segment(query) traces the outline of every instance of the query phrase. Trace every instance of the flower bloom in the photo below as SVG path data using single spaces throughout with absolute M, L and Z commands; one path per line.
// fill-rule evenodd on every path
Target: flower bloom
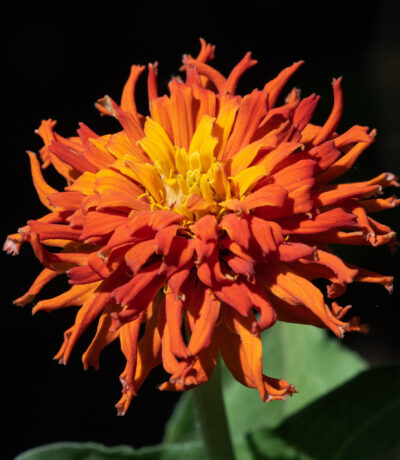
M 394 176 L 386 172 L 370 180 L 354 183 L 331 183 L 349 169 L 360 155 L 374 140 L 375 132 L 358 125 L 339 135 L 336 130 L 343 110 L 341 78 L 333 80 L 333 109 L 323 127 L 310 122 L 319 98 L 315 93 L 301 100 L 299 89 L 292 89 L 282 105 L 276 105 L 281 89 L 303 62 L 295 62 L 262 88 L 243 97 L 235 93 L 239 77 L 256 63 L 248 52 L 226 78 L 209 64 L 215 48 L 201 40 L 201 50 L 196 59 L 186 54 L 182 60 L 187 79 L 173 78 L 169 84 L 169 96 L 157 94 L 157 64 L 149 64 L 147 79 L 150 117 L 137 112 L 134 96 L 136 81 L 146 67 L 133 65 L 119 105 L 107 95 L 96 104 L 101 113 L 115 117 L 123 128 L 114 134 L 98 135 L 82 123 L 76 137 L 65 138 L 54 131 L 55 120 L 44 120 L 37 131 L 45 143 L 39 154 L 45 168 L 51 164 L 66 180 L 64 191 L 57 191 L 45 182 L 37 156 L 28 151 L 34 184 L 40 199 L 50 212 L 40 219 L 32 220 L 7 239 L 4 249 L 16 255 L 22 242 L 29 242 L 44 268 L 26 294 L 14 301 L 21 306 L 32 301 L 44 285 L 60 274 L 67 274 L 71 289 L 53 298 L 39 301 L 32 311 L 51 311 L 70 306 L 79 306 L 75 322 L 64 334 L 64 343 L 55 358 L 65 365 L 76 342 L 92 322 L 97 320 L 97 332 L 82 358 L 84 367 L 99 367 L 99 355 L 107 344 L 118 339 L 127 364 L 121 375 L 122 397 L 117 404 L 118 413 L 124 414 L 149 372 L 161 362 L 170 379 L 159 386 L 161 390 L 186 390 L 209 380 L 219 353 L 235 378 L 246 386 L 256 388 L 263 400 L 284 399 L 295 392 L 293 384 L 263 375 L 261 333 L 279 320 L 328 328 L 341 338 L 345 331 L 367 331 L 357 318 L 343 319 L 350 306 L 341 307 L 335 300 L 351 282 L 379 283 L 391 292 L 392 278 L 345 263 L 330 250 L 329 244 L 395 246 L 395 232 L 367 215 L 398 205 L 400 199 L 379 197 L 384 187 L 398 185 Z M 326 296 L 313 283 L 314 279 L 328 280 Z

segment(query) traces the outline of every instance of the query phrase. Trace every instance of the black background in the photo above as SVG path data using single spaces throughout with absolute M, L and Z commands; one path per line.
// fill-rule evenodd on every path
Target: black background
M 2 236 L 15 232 L 29 218 L 37 218 L 46 213 L 33 189 L 25 150 L 38 151 L 42 143 L 34 131 L 45 117 L 58 120 L 57 131 L 66 136 L 74 135 L 78 122 L 83 121 L 100 134 L 117 129 L 114 120 L 99 117 L 92 104 L 106 93 L 118 101 L 131 65 L 158 61 L 160 91 L 165 92 L 170 77 L 177 74 L 183 53 L 198 54 L 200 36 L 217 46 L 214 65 L 226 75 L 248 50 L 259 63 L 242 78 L 238 91 L 244 93 L 263 85 L 283 68 L 300 59 L 307 61 L 287 87 L 298 86 L 305 97 L 314 91 L 322 96 L 314 120 L 322 124 L 329 114 L 332 102 L 330 78 L 343 75 L 345 106 L 340 132 L 357 123 L 378 128 L 377 142 L 365 152 L 352 173 L 352 179 L 365 180 L 383 171 L 400 172 L 400 96 L 400 43 L 397 30 L 400 13 L 395 1 L 361 2 L 311 2 L 272 4 L 261 2 L 219 3 L 149 4 L 109 2 L 108 7 L 100 7 L 98 2 L 86 2 L 84 7 L 71 3 L 45 8 L 14 7 L 2 20 L 2 56 L 4 81 L 1 98 L 2 121 Z M 100 371 L 83 371 L 79 358 L 93 333 L 92 327 L 78 344 L 67 367 L 57 365 L 51 358 L 61 345 L 63 331 L 73 323 L 75 308 L 50 314 L 40 313 L 32 319 L 29 306 L 22 309 L 13 305 L 12 300 L 26 291 L 41 268 L 28 246 L 16 257 L 2 255 L 3 300 L 2 305 L 2 416 L 7 428 L 5 459 L 31 447 L 55 441 L 96 441 L 111 445 L 123 443 L 137 447 L 160 442 L 164 426 L 178 395 L 159 392 L 155 387 L 162 377 L 161 371 L 151 375 L 125 417 L 117 418 L 114 404 L 120 397 L 119 375 L 124 364 L 117 346 L 112 345 L 103 354 Z M 398 286 L 391 297 L 379 286 L 353 285 L 342 303 L 353 303 L 355 312 L 373 327 L 370 336 L 349 335 L 344 341 L 374 364 L 394 361 L 400 358 Z M 399 255 L 390 258 L 388 248 L 358 248 L 342 250 L 343 257 L 356 264 L 387 274 L 399 274 Z M 400 231 L 398 210 L 390 210 L 377 219 Z M 146 113 L 145 77 L 137 87 L 139 111 Z M 62 292 L 67 283 L 60 281 L 45 289 L 42 299 Z M 45 176 L 53 186 L 62 186 L 57 175 L 49 173 Z

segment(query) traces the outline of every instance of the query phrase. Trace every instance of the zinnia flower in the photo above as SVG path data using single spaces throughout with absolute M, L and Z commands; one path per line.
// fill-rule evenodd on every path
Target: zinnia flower
M 91 323 L 97 320 L 97 332 L 82 358 L 84 367 L 99 367 L 99 354 L 111 342 L 118 339 L 127 362 L 121 378 L 123 395 L 116 408 L 123 415 L 150 371 L 161 363 L 170 379 L 159 386 L 161 390 L 187 390 L 207 381 L 212 373 L 219 353 L 236 380 L 258 390 L 263 401 L 286 398 L 296 392 L 293 384 L 263 375 L 261 333 L 279 320 L 328 328 L 341 338 L 345 331 L 367 331 L 357 318 L 343 319 L 350 306 L 341 307 L 335 300 L 351 282 L 379 283 L 391 292 L 393 279 L 344 262 L 331 251 L 329 244 L 395 246 L 395 232 L 367 215 L 400 204 L 396 197 L 379 198 L 384 187 L 399 185 L 389 172 L 359 183 L 331 183 L 351 168 L 360 154 L 374 141 L 375 132 L 358 125 L 339 135 L 336 131 L 343 109 L 341 78 L 333 80 L 333 109 L 323 127 L 310 123 L 319 98 L 315 93 L 301 100 L 299 89 L 292 89 L 281 106 L 276 105 L 281 89 L 303 62 L 295 62 L 262 88 L 242 97 L 234 92 L 242 74 L 256 63 L 248 52 L 226 78 L 207 63 L 214 57 L 214 47 L 201 40 L 201 50 L 196 59 L 185 54 L 182 68 L 186 73 L 185 81 L 175 76 L 169 83 L 169 96 L 157 94 L 157 63 L 148 65 L 149 117 L 138 113 L 134 98 L 135 84 L 146 67 L 133 65 L 119 105 L 107 95 L 96 104 L 101 113 L 115 117 L 123 129 L 113 134 L 99 135 L 81 123 L 76 137 L 65 138 L 54 131 L 55 120 L 44 120 L 37 131 L 45 143 L 40 152 L 43 169 L 51 165 L 65 178 L 67 186 L 59 192 L 45 182 L 37 156 L 28 151 L 34 184 L 40 199 L 50 212 L 40 219 L 27 221 L 27 225 L 6 239 L 5 250 L 16 255 L 22 242 L 29 242 L 44 268 L 26 294 L 14 301 L 21 306 L 31 302 L 43 287 L 58 275 L 66 274 L 72 288 L 54 298 L 39 301 L 32 310 L 47 312 L 70 306 L 79 306 L 75 322 L 64 334 L 64 342 L 54 359 L 66 364 L 77 341 Z M 312 282 L 321 278 L 328 281 L 326 297 Z

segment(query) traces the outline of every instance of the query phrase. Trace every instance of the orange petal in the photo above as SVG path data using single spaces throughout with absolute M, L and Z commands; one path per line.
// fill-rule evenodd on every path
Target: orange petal
M 99 211 L 115 209 L 116 210 L 128 211 L 129 213 L 131 210 L 144 211 L 150 209 L 150 203 L 144 199 L 137 200 L 131 195 L 127 193 L 123 193 L 114 191 L 107 191 L 102 193 L 96 207 Z
M 192 58 L 188 55 L 186 62 L 183 63 L 185 64 L 187 63 L 196 66 L 198 73 L 203 76 L 210 80 L 217 88 L 219 93 L 223 93 L 226 84 L 226 80 L 221 73 L 212 67 L 208 65 L 204 62 L 201 62 Z
M 150 217 L 149 225 L 155 230 L 160 230 L 164 228 L 173 224 L 182 222 L 184 220 L 184 216 L 170 210 L 160 210 L 158 211 L 153 211 L 149 213 Z
M 237 83 L 244 72 L 256 64 L 258 64 L 256 60 L 251 59 L 251 53 L 247 52 L 245 56 L 242 59 L 234 68 L 231 72 L 225 84 L 224 90 L 220 92 L 226 92 L 234 94 L 236 90 Z
M 75 211 L 80 208 L 82 200 L 85 196 L 81 192 L 75 191 L 67 191 L 63 192 L 58 192 L 52 193 L 48 195 L 48 200 L 51 204 L 53 209 L 62 210 Z
M 110 264 L 107 264 L 107 261 L 96 252 L 92 252 L 88 257 L 87 261 L 88 265 L 89 266 L 97 273 L 101 276 L 102 280 L 110 277 L 112 273 L 109 268 Z
M 249 210 L 265 206 L 283 207 L 285 200 L 288 195 L 287 189 L 277 184 L 269 184 L 247 195 L 243 201 L 243 205 Z
M 193 298 L 188 309 L 188 316 L 192 318 L 191 335 L 188 347 L 193 356 L 197 356 L 203 350 L 209 347 L 212 339 L 214 328 L 219 317 L 220 309 L 220 301 L 215 298 L 210 289 L 204 287 L 196 289 Z
M 244 248 L 248 249 L 251 235 L 250 234 L 249 224 L 247 219 L 241 218 L 235 214 L 226 214 L 221 220 L 219 226 L 227 232 L 231 240 L 235 242 Z
M 317 256 L 318 260 L 316 263 L 324 265 L 331 269 L 336 275 L 339 283 L 350 283 L 354 280 L 357 275 L 357 270 L 352 269 L 345 265 L 341 259 L 333 254 L 321 250 L 317 250 Z
M 303 147 L 301 143 L 295 142 L 282 142 L 275 148 L 267 153 L 264 158 L 263 158 L 256 164 L 260 164 L 265 167 L 268 171 L 272 172 L 276 166 L 278 166 L 280 162 L 284 160 L 297 150 Z
M 262 346 L 260 337 L 253 334 L 252 329 L 255 319 L 252 314 L 247 317 L 242 316 L 234 311 L 227 312 L 224 308 L 222 312 L 224 324 L 235 333 L 233 334 L 229 333 L 226 327 L 219 329 L 218 334 L 220 349 L 224 361 L 236 380 L 249 387 L 257 388 L 262 399 L 266 401 L 267 395 L 263 382 L 262 363 Z
M 151 303 L 147 310 L 147 314 L 148 318 L 146 324 L 144 335 L 139 341 L 137 348 L 137 356 L 135 378 L 133 384 L 133 392 L 126 386 L 122 386 L 123 395 L 116 405 L 118 411 L 118 415 L 124 415 L 128 408 L 134 395 L 137 393 L 143 382 L 151 370 L 161 362 L 161 337 L 165 322 L 165 315 L 164 308 L 160 309 L 158 304 Z
M 321 320 L 321 319 L 309 310 L 309 309 L 302 305 L 293 305 L 272 294 L 270 294 L 277 316 L 278 320 L 291 323 L 300 324 L 312 325 L 316 327 L 322 328 L 326 328 L 325 324 Z
M 268 180 L 271 180 L 275 183 L 285 188 L 289 193 L 303 186 L 314 186 L 314 177 L 316 165 L 316 161 L 309 159 L 305 159 L 303 160 L 295 161 L 294 163 L 282 169 L 278 172 L 272 175 Z
M 177 237 L 172 241 L 170 252 L 164 256 L 164 261 L 163 265 L 160 269 L 160 272 L 165 273 L 167 277 L 170 277 L 177 271 L 189 264 L 189 265 L 193 263 L 193 259 L 195 247 L 194 244 L 194 240 L 190 240 L 186 238 L 181 237 Z
M 239 275 L 243 275 L 249 280 L 254 280 L 254 276 L 255 272 L 254 267 L 254 263 L 239 256 L 232 254 L 226 254 L 222 255 L 223 259 L 233 271 L 235 273 Z
M 220 105 L 217 118 L 213 128 L 212 135 L 219 139 L 219 142 L 215 148 L 214 153 L 215 157 L 219 160 L 223 158 L 225 147 L 232 130 L 233 125 L 235 121 L 236 114 L 240 105 L 241 98 L 224 94 L 220 97 L 219 104 Z
M 130 195 L 136 199 L 143 194 L 143 189 L 130 179 L 119 172 L 108 169 L 103 169 L 96 174 L 95 178 L 95 182 L 94 191 L 101 195 L 105 192 L 116 191 Z
M 286 217 L 278 220 L 284 234 L 310 234 L 329 231 L 328 230 L 340 227 L 350 228 L 356 226 L 356 217 L 352 214 L 346 212 L 341 208 L 333 208 L 335 209 L 311 216 L 304 217 L 300 215 L 298 216 Z
M 148 97 L 149 101 L 150 101 L 158 97 L 158 87 L 157 82 L 158 66 L 158 62 L 156 62 L 148 64 L 148 76 L 147 83 L 148 93 Z
M 245 318 L 235 313 L 235 317 L 225 315 L 226 320 L 224 325 L 217 329 L 217 335 L 221 353 L 224 360 L 228 368 L 237 380 L 248 387 L 257 388 L 263 401 L 267 402 L 274 399 L 285 399 L 296 391 L 293 386 L 283 380 L 275 379 L 265 376 L 262 372 L 262 349 L 260 337 L 251 333 L 254 317 Z
M 131 65 L 130 75 L 123 89 L 121 100 L 121 109 L 125 111 L 130 113 L 138 119 L 138 115 L 135 102 L 135 89 L 137 81 L 139 77 L 144 70 L 146 66 Z
M 334 103 L 331 114 L 325 123 L 321 130 L 314 139 L 313 142 L 314 145 L 318 145 L 327 139 L 333 134 L 337 127 L 341 118 L 343 110 L 343 93 L 341 88 L 341 84 L 342 76 L 337 79 L 333 78 L 332 84 L 334 95 Z
M 211 376 L 216 364 L 219 351 L 215 340 L 213 340 L 210 346 L 199 353 L 198 357 L 194 358 L 189 367 L 184 368 L 182 372 L 178 375 L 176 380 L 165 382 L 159 386 L 159 390 L 164 391 L 183 391 L 188 390 L 196 386 L 207 382 Z
M 85 371 L 91 366 L 99 370 L 99 358 L 102 350 L 119 336 L 119 332 L 113 328 L 113 319 L 112 314 L 121 307 L 109 303 L 105 308 L 99 319 L 96 334 L 89 346 L 82 356 L 82 361 Z
M 283 242 L 282 230 L 279 224 L 275 222 L 271 221 L 266 221 L 255 216 L 250 216 L 249 220 L 251 231 L 255 239 L 259 246 L 259 249 L 264 257 L 269 253 L 277 250 L 279 244 Z
M 76 191 L 80 192 L 84 195 L 88 196 L 93 194 L 96 181 L 96 175 L 89 172 L 85 172 L 76 179 L 73 184 L 66 187 L 65 190 Z
M 170 139 L 173 139 L 173 131 L 170 116 L 170 100 L 166 95 L 161 97 L 155 98 L 151 100 L 149 106 L 151 118 L 163 127 L 167 134 Z
M 359 182 L 361 183 L 345 184 L 337 184 L 333 185 L 325 186 L 314 196 L 315 203 L 317 207 L 324 206 L 329 206 L 346 199 L 354 197 L 367 197 L 379 192 L 381 186 L 372 184 L 372 185 L 365 183 Z
M 360 204 L 364 209 L 367 213 L 378 212 L 384 210 L 393 208 L 400 205 L 400 199 L 393 195 L 385 199 L 378 198 L 362 201 L 361 200 Z
M 260 317 L 257 322 L 258 329 L 262 331 L 274 325 L 277 319 L 277 316 L 272 304 L 268 298 L 264 288 L 257 283 L 251 284 L 248 283 L 247 286 L 248 295 L 253 307 L 260 312 Z M 254 322 L 253 327 L 252 333 L 255 334 Z
M 172 354 L 178 358 L 183 359 L 188 358 L 191 354 L 183 338 L 182 333 L 183 305 L 182 299 L 176 297 L 171 291 L 165 295 L 166 309 L 166 326 L 168 326 L 169 349 Z
M 165 322 L 165 306 L 159 304 L 153 301 L 147 310 L 147 319 L 144 333 L 139 342 L 137 352 L 137 364 L 134 385 L 136 393 L 145 378 L 152 368 L 156 366 L 161 361 L 161 338 Z
M 339 157 L 341 153 L 335 146 L 334 141 L 327 141 L 322 144 L 315 147 L 310 150 L 309 153 L 318 163 L 319 169 L 324 170 L 331 166 Z
M 75 344 L 79 338 L 87 328 L 104 309 L 109 302 L 110 302 L 111 296 L 110 292 L 99 290 L 86 301 L 82 306 L 77 315 L 74 326 L 69 330 L 70 334 L 66 336 L 66 342 L 54 359 L 58 359 L 61 364 L 66 364 Z
M 190 228 L 197 237 L 201 238 L 204 242 L 211 241 L 215 241 L 218 239 L 217 228 L 217 221 L 214 215 L 207 215 L 198 220 L 195 224 L 191 225 Z
M 175 79 L 173 79 L 170 86 L 171 95 L 170 98 L 170 118 L 172 126 L 174 144 L 188 151 L 189 147 L 194 131 L 194 121 L 192 105 L 193 103 L 193 97 L 191 88 L 186 86 Z
M 57 296 L 50 299 L 43 300 L 37 303 L 31 312 L 34 314 L 38 311 L 44 311 L 48 312 L 70 306 L 79 306 L 86 302 L 89 296 L 92 295 L 94 290 L 98 287 L 100 282 L 97 282 L 88 284 L 71 286 L 73 287 L 65 292 Z
M 177 232 L 180 227 L 179 225 L 172 225 L 165 227 L 159 231 L 158 231 L 154 240 L 155 249 L 156 253 L 167 254 L 169 253 L 173 240 L 175 237 Z
M 52 153 L 60 160 L 64 163 L 70 166 L 80 173 L 89 172 L 95 173 L 98 169 L 98 168 L 76 152 L 62 143 L 54 140 L 49 147 L 50 152 Z
M 257 273 L 261 282 L 276 296 L 293 305 L 304 305 L 313 313 L 320 318 L 322 322 L 336 334 L 342 338 L 345 324 L 337 320 L 325 304 L 322 293 L 310 282 L 281 263 L 276 261 L 272 261 L 259 268 Z
M 393 276 L 386 276 L 366 269 L 359 267 L 354 266 L 349 264 L 349 265 L 357 270 L 357 274 L 354 281 L 366 283 L 376 283 L 380 284 L 385 287 L 390 294 L 393 292 Z
M 274 106 L 277 99 L 281 91 L 289 79 L 297 70 L 303 63 L 305 61 L 298 61 L 283 70 L 279 73 L 277 77 L 276 77 L 265 85 L 264 88 L 268 96 L 267 99 L 267 106 L 269 111 Z
M 23 306 L 27 304 L 32 302 L 36 296 L 47 283 L 60 274 L 55 271 L 46 268 L 41 271 L 39 275 L 35 280 L 32 285 L 26 293 L 22 296 L 14 300 L 13 303 L 19 306 Z
M 117 105 L 113 101 L 113 107 L 116 113 L 117 118 L 124 130 L 130 141 L 132 146 L 136 146 L 137 141 L 138 141 L 144 137 L 144 132 L 142 127 L 139 121 L 136 116 L 131 113 L 124 110 Z M 146 161 L 147 157 L 144 153 L 140 153 L 140 149 L 136 149 L 133 147 L 135 154 L 141 157 L 142 161 Z
M 135 276 L 142 267 L 155 251 L 155 239 L 150 239 L 150 240 L 139 242 L 130 249 L 125 253 L 125 261 L 128 266 L 132 271 Z
M 126 365 L 120 376 L 120 379 L 123 386 L 129 389 L 134 394 L 134 389 L 133 385 L 136 371 L 137 357 L 137 345 L 142 318 L 143 315 L 139 315 L 136 319 L 124 324 L 120 327 L 119 334 L 121 346 L 121 349 L 126 359 Z
M 293 117 L 293 125 L 301 132 L 311 119 L 319 101 L 320 97 L 314 94 L 312 94 L 306 98 L 302 99 L 296 108 Z
M 197 238 L 195 241 L 195 246 L 199 261 L 197 269 L 197 274 L 200 280 L 207 286 L 212 287 L 216 284 L 222 283 L 226 281 L 226 278 L 222 270 L 219 257 L 219 251 L 215 242 L 205 243 Z
M 252 93 L 244 97 L 242 102 L 239 107 L 236 120 L 231 134 L 229 138 L 222 158 L 226 161 L 231 158 L 242 148 L 250 143 L 259 123 L 266 113 L 266 95 L 265 91 L 260 91 L 254 90 Z
M 212 91 L 202 88 L 198 86 L 194 86 L 192 90 L 193 91 L 193 95 L 196 101 L 198 101 L 199 106 L 197 112 L 195 123 L 196 128 L 201 120 L 206 114 L 212 117 L 216 117 L 217 111 L 217 101 L 216 94 Z
M 87 265 L 82 265 L 84 266 L 79 266 L 71 268 L 67 271 L 68 278 L 69 278 L 68 282 L 73 285 L 78 284 L 86 284 L 101 280 L 102 279 L 101 275 L 97 272 L 91 267 Z
M 350 144 L 360 142 L 366 142 L 371 143 L 371 137 L 374 133 L 368 134 L 369 128 L 363 126 L 355 125 L 347 131 L 334 139 L 335 145 L 338 149 L 340 149 Z
M 141 313 L 155 297 L 161 288 L 165 280 L 165 277 L 161 275 L 155 276 L 154 270 L 151 275 L 151 279 L 146 278 L 146 276 L 141 276 L 142 272 L 135 276 L 134 281 L 130 284 L 128 283 L 116 289 L 113 295 L 116 298 L 121 295 L 123 288 L 129 289 L 129 287 L 133 287 L 130 292 L 126 292 L 124 297 L 118 302 L 121 306 L 127 304 L 127 308 L 122 311 L 118 315 L 118 319 L 122 324 L 130 321 L 135 318 L 140 313 Z
M 71 266 L 85 264 L 87 261 L 88 254 L 86 253 L 75 252 L 67 253 L 68 252 L 53 253 L 49 251 L 40 243 L 38 235 L 35 233 L 29 234 L 29 239 L 36 256 L 40 261 L 43 265 L 52 270 L 58 272 L 64 272 L 70 268 Z
M 127 223 L 128 219 L 127 219 L 126 215 L 115 212 L 99 211 L 92 211 L 85 215 L 84 221 L 84 225 L 82 233 L 80 237 L 81 240 L 85 240 L 91 237 L 96 236 L 100 236 L 107 235 L 115 231 L 117 227 L 121 226 Z
M 40 164 L 35 154 L 28 151 L 27 153 L 30 159 L 31 171 L 32 176 L 35 188 L 38 194 L 40 200 L 44 206 L 51 210 L 55 209 L 54 205 L 51 204 L 48 198 L 48 196 L 52 194 L 57 193 L 57 191 L 46 183 L 41 172 Z
M 343 174 L 350 169 L 357 159 L 361 154 L 375 139 L 376 132 L 374 129 L 369 135 L 369 139 L 365 142 L 359 142 L 352 147 L 347 153 L 340 158 L 331 166 L 325 171 L 317 177 L 317 184 L 323 184 L 331 181 Z
M 315 254 L 315 247 L 310 246 L 302 243 L 290 242 L 291 241 L 286 242 L 286 241 L 279 245 L 277 253 L 277 259 L 283 262 L 291 262 L 301 258 L 309 257 Z
M 228 284 L 216 287 L 213 290 L 214 294 L 223 302 L 239 312 L 242 316 L 247 316 L 252 306 L 246 287 L 245 283 L 239 278 L 235 282 Z

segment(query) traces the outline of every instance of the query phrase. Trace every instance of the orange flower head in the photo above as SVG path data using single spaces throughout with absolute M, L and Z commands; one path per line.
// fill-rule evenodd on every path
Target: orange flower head
M 388 245 L 395 248 L 395 232 L 367 215 L 399 204 L 400 199 L 379 197 L 384 187 L 397 186 L 395 175 L 384 173 L 361 183 L 330 183 L 351 168 L 360 154 L 374 141 L 375 132 L 358 125 L 339 135 L 336 131 L 343 109 L 341 78 L 333 80 L 334 107 L 323 127 L 310 122 L 319 98 L 314 94 L 302 99 L 297 88 L 291 91 L 281 106 L 276 105 L 281 89 L 303 62 L 295 62 L 262 88 L 242 97 L 235 92 L 238 80 L 245 71 L 256 63 L 248 52 L 226 78 L 207 63 L 214 57 L 214 47 L 202 40 L 198 57 L 184 56 L 185 81 L 175 76 L 169 83 L 169 96 L 157 94 L 157 63 L 148 65 L 149 117 L 137 112 L 134 96 L 136 81 L 146 67 L 133 65 L 119 105 L 106 96 L 95 104 L 102 114 L 114 116 L 123 128 L 114 134 L 99 135 L 81 123 L 76 137 L 65 138 L 54 131 L 55 120 L 44 120 L 37 131 L 45 143 L 40 152 L 42 167 L 36 155 L 28 151 L 34 184 L 40 200 L 51 211 L 40 219 L 27 221 L 27 225 L 6 239 L 5 250 L 16 255 L 22 242 L 29 242 L 44 268 L 26 294 L 14 301 L 18 306 L 30 303 L 44 286 L 58 275 L 66 274 L 72 288 L 54 298 L 39 301 L 32 311 L 51 311 L 70 306 L 79 306 L 75 322 L 64 334 L 64 341 L 55 358 L 65 365 L 79 337 L 93 321 L 97 321 L 97 332 L 82 358 L 84 368 L 99 367 L 99 355 L 107 344 L 118 339 L 127 364 L 121 375 L 122 397 L 116 408 L 123 415 L 150 371 L 161 363 L 170 378 L 159 386 L 161 390 L 187 390 L 207 381 L 212 373 L 219 353 L 236 380 L 259 391 L 262 400 L 284 399 L 296 392 L 293 384 L 263 375 L 261 333 L 279 320 L 328 328 L 341 338 L 345 331 L 367 331 L 357 318 L 343 319 L 350 307 L 342 307 L 334 300 L 353 282 L 379 283 L 391 292 L 392 278 L 345 263 L 330 250 L 329 244 Z M 66 179 L 65 189 L 59 192 L 46 183 L 40 170 L 51 165 Z M 328 280 L 326 297 L 312 282 L 319 277 Z

